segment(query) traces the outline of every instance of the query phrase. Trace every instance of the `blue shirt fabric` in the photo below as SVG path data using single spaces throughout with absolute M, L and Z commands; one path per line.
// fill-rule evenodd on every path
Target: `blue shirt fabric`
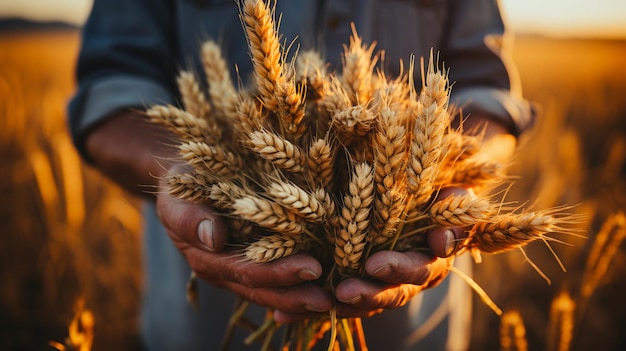
M 281 14 L 280 33 L 287 42 L 296 39 L 301 49 L 318 49 L 333 68 L 338 68 L 344 44 L 348 43 L 352 21 L 365 43 L 377 42 L 377 48 L 385 50 L 384 68 L 391 78 L 400 71 L 400 59 L 407 63 L 410 56 L 427 57 L 432 47 L 449 69 L 449 79 L 454 82 L 451 100 L 462 107 L 465 114 L 486 113 L 506 124 L 515 135 L 532 125 L 533 114 L 529 104 L 522 99 L 518 84 L 507 65 L 503 23 L 496 0 L 278 0 L 275 14 Z M 69 126 L 78 150 L 88 159 L 83 147 L 83 137 L 112 113 L 120 109 L 143 108 L 152 104 L 177 103 L 175 78 L 180 69 L 200 70 L 198 63 L 200 43 L 210 38 L 220 42 L 229 63 L 238 67 L 240 76 L 245 78 L 252 69 L 237 4 L 232 0 L 95 0 L 91 14 L 83 29 L 83 40 L 77 67 L 78 89 L 69 106 Z M 190 270 L 179 252 L 173 247 L 159 222 L 152 204 L 147 204 L 145 212 L 146 227 L 145 244 L 145 295 L 142 318 L 142 330 L 146 348 L 150 350 L 208 350 L 217 348 L 233 303 L 233 297 L 225 292 L 201 283 L 200 313 L 186 303 L 184 287 Z M 409 307 L 389 312 L 378 318 L 389 330 L 385 350 L 402 349 L 403 339 L 411 330 Z M 393 316 L 393 327 L 384 319 Z M 431 293 L 439 300 L 445 293 Z M 262 318 L 263 311 L 258 309 L 256 318 Z

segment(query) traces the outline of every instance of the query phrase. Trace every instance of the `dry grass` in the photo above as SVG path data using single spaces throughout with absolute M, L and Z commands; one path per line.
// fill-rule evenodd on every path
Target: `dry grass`
M 65 340 L 73 304 L 79 295 L 85 296 L 86 307 L 93 311 L 96 320 L 94 349 L 133 349 L 135 345 L 140 262 L 138 256 L 139 215 L 135 204 L 79 161 L 69 142 L 63 122 L 65 103 L 73 88 L 71 81 L 73 56 L 77 49 L 77 34 L 73 32 L 2 35 L 0 42 L 0 156 L 5 166 L 1 167 L 0 210 L 5 237 L 1 250 L 3 287 L 0 291 L 3 348 L 12 349 L 43 349 L 52 340 Z M 626 325 L 626 310 L 619 301 L 626 284 L 626 258 L 622 245 L 613 244 L 616 253 L 586 299 L 581 301 L 582 277 L 595 235 L 611 214 L 626 207 L 626 104 L 621 97 L 626 80 L 619 61 L 626 53 L 626 44 L 618 42 L 571 42 L 532 38 L 519 38 L 514 58 L 519 64 L 526 95 L 541 104 L 543 118 L 531 138 L 523 140 L 516 167 L 509 173 L 521 175 L 507 197 L 511 200 L 537 199 L 534 208 L 581 203 L 576 211 L 590 215 L 587 241 L 572 237 L 558 237 L 574 246 L 552 244 L 569 271 L 562 272 L 549 250 L 541 242 L 530 245 L 525 252 L 554 281 L 550 287 L 527 265 L 519 252 L 484 257 L 484 262 L 477 266 L 477 280 L 504 310 L 517 310 L 523 320 L 528 349 L 545 349 L 550 345 L 550 305 L 565 287 L 575 304 L 573 338 L 567 342 L 570 350 L 621 349 L 626 343 L 625 335 L 613 332 L 616 326 Z M 499 349 L 497 332 L 501 321 L 488 310 L 477 304 L 472 341 L 472 350 Z

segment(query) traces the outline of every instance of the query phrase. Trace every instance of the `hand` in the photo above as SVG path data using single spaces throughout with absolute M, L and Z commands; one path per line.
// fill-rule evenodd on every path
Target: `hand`
M 219 215 L 206 206 L 195 204 L 172 196 L 167 193 L 165 185 L 161 184 L 156 204 L 159 216 L 174 244 L 184 256 L 192 269 L 200 278 L 217 287 L 227 289 L 241 298 L 258 305 L 281 310 L 294 315 L 302 315 L 313 312 L 328 312 L 333 304 L 332 296 L 315 282 L 322 274 L 321 264 L 311 256 L 303 255 L 294 255 L 270 263 L 258 264 L 242 259 L 240 254 L 225 247 L 228 237 L 227 227 Z
M 131 192 L 154 201 L 155 194 L 158 214 L 174 244 L 182 253 L 198 276 L 213 285 L 230 290 L 240 297 L 260 305 L 276 309 L 280 308 L 290 313 L 317 312 L 328 312 L 332 305 L 332 296 L 313 282 L 322 274 L 321 264 L 310 256 L 298 255 L 268 264 L 256 264 L 247 262 L 236 252 L 225 250 L 228 235 L 224 221 L 209 208 L 176 198 L 168 194 L 162 180 L 167 172 L 179 169 L 176 163 L 176 149 L 171 146 L 175 137 L 162 128 L 148 122 L 144 114 L 123 109 L 114 113 L 90 131 L 85 139 L 85 148 L 94 165 L 111 178 Z

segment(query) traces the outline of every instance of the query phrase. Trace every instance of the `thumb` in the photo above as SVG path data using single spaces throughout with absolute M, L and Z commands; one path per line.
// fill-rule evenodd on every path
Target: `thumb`
M 157 198 L 156 205 L 157 213 L 162 223 L 173 240 L 182 242 L 202 250 L 213 252 L 221 251 L 224 247 L 228 239 L 228 230 L 226 225 L 220 215 L 215 212 L 208 206 L 194 203 L 174 196 L 165 191 L 161 191 Z

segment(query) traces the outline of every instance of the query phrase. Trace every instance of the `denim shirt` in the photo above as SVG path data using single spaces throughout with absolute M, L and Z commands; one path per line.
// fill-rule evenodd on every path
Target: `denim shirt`
M 280 17 L 280 31 L 283 42 L 289 43 L 295 40 L 301 49 L 318 49 L 334 69 L 339 67 L 343 45 L 348 43 L 353 22 L 365 44 L 376 42 L 376 48 L 385 50 L 384 69 L 391 78 L 399 73 L 401 59 L 406 64 L 411 56 L 427 57 L 432 47 L 449 70 L 449 79 L 453 82 L 452 101 L 463 106 L 464 113 L 485 113 L 503 122 L 516 135 L 532 124 L 533 115 L 528 103 L 521 98 L 518 83 L 506 66 L 504 26 L 495 0 L 278 0 L 275 11 Z M 198 50 L 203 41 L 210 38 L 219 42 L 231 67 L 238 66 L 240 77 L 247 77 L 252 68 L 237 3 L 233 0 L 95 0 L 92 12 L 83 29 L 83 41 L 77 68 L 78 89 L 69 106 L 69 126 L 78 149 L 83 153 L 82 138 L 88 130 L 117 110 L 145 107 L 155 103 L 177 103 L 175 78 L 180 69 L 200 71 Z M 152 203 L 146 205 L 145 265 L 146 275 L 142 330 L 146 348 L 152 350 L 171 350 L 214 349 L 218 345 L 231 309 L 232 296 L 202 283 L 200 294 L 201 314 L 186 304 L 184 286 L 190 270 L 179 252 L 173 247 L 158 220 Z M 416 322 L 408 320 L 409 308 L 386 312 L 385 333 L 385 350 L 402 349 L 403 340 Z M 438 346 L 422 345 L 420 349 L 442 349 Z M 432 295 L 440 300 L 444 294 L 436 292 Z M 424 305 L 436 306 L 441 302 L 433 301 Z

